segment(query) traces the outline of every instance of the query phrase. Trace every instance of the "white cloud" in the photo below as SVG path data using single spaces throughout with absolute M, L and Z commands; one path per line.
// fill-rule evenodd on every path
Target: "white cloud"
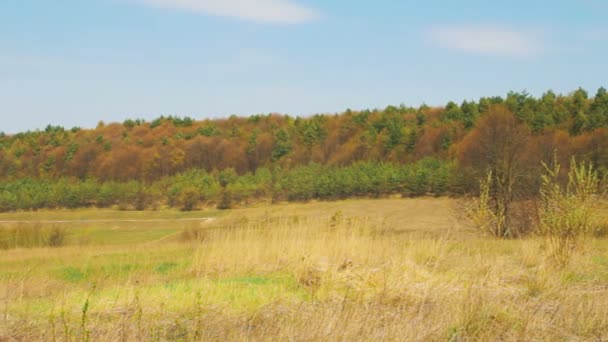
M 277 24 L 289 24 L 300 23 L 316 19 L 320 14 L 313 9 L 302 6 L 298 4 L 293 0 L 134 0 L 144 4 L 165 8 L 170 8 L 186 10 L 203 13 L 210 15 L 229 17 L 258 22 Z
M 440 47 L 445 48 L 463 51 L 469 53 L 502 57 L 515 57 L 519 58 L 537 55 L 543 52 L 543 45 L 537 32 L 518 30 L 504 27 L 484 26 L 444 26 L 432 28 L 428 32 L 428 37 L 434 44 Z

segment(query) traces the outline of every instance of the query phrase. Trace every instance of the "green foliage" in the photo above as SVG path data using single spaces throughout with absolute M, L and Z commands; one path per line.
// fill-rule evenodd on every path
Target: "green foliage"
M 4 211 L 25 210 L 35 210 L 45 208 L 76 208 L 92 206 L 107 207 L 118 205 L 125 209 L 131 208 L 141 210 L 148 208 L 159 196 L 160 192 L 156 186 L 147 187 L 143 184 L 135 181 L 121 183 L 117 182 L 109 182 L 103 183 L 90 179 L 82 181 L 66 179 L 65 178 L 52 181 L 25 179 L 8 183 L 0 184 L 0 210 Z
M 418 131 L 414 129 L 410 129 L 408 136 L 407 134 L 405 145 L 406 145 L 406 149 L 409 153 L 413 152 L 417 144 L 418 138 Z
M 155 128 L 160 126 L 165 122 L 170 122 L 173 126 L 178 127 L 189 127 L 193 125 L 194 121 L 194 119 L 189 117 L 184 117 L 174 116 L 170 115 L 165 117 L 164 115 L 154 120 L 150 123 L 150 128 Z
M 131 129 L 137 126 L 143 125 L 145 122 L 145 120 L 141 119 L 127 119 L 123 122 L 123 126 L 127 128 Z
M 99 189 L 99 185 L 96 181 L 88 180 L 77 182 L 64 179 L 50 183 L 47 185 L 50 190 L 50 195 L 49 202 L 50 206 L 55 207 L 75 208 L 87 206 L 94 204 Z
M 217 176 L 218 180 L 219 183 L 222 188 L 226 188 L 229 184 L 233 183 L 238 177 L 237 173 L 236 172 L 233 168 L 229 168 L 219 172 Z
M 231 194 L 234 201 L 239 202 L 251 198 L 266 198 L 272 196 L 272 175 L 269 169 L 261 168 L 255 174 L 249 173 L 239 176 L 235 176 L 226 188 Z
M 198 129 L 198 134 L 209 137 L 220 135 L 221 133 L 218 128 L 214 125 L 210 124 L 210 125 L 205 126 Z
M 89 206 L 106 207 L 116 206 L 124 210 L 142 210 L 155 208 L 161 203 L 187 211 L 195 208 L 200 201 L 218 201 L 223 209 L 230 208 L 235 203 L 258 198 L 270 198 L 303 201 L 313 199 L 334 199 L 358 196 L 377 196 L 400 193 L 410 196 L 430 194 L 440 195 L 449 192 L 452 186 L 453 164 L 429 157 L 415 163 L 402 165 L 387 163 L 363 162 L 344 167 L 326 166 L 314 163 L 285 171 L 261 168 L 255 173 L 238 174 L 231 168 L 220 171 L 215 176 L 202 170 L 192 170 L 148 184 L 136 181 L 120 182 L 109 181 L 60 179 L 52 181 L 26 179 L 0 184 L 0 211 L 31 210 L 46 208 L 76 208 Z
M 357 163 L 351 166 L 341 168 L 312 164 L 296 168 L 286 173 L 280 183 L 281 190 L 288 200 L 332 199 L 345 198 L 355 196 L 370 196 L 374 197 L 397 193 L 403 193 L 409 195 L 420 195 L 429 193 L 438 195 L 446 193 L 450 186 L 450 176 L 454 167 L 449 163 L 429 158 L 413 164 L 399 165 L 384 163 Z
M 216 199 L 220 192 L 220 185 L 217 179 L 203 170 L 192 170 L 166 179 L 161 182 L 165 184 L 159 187 L 166 189 L 167 197 L 167 203 L 171 206 L 185 208 L 192 207 L 194 204 L 186 202 L 196 200 L 196 202 L 203 200 Z
M 47 126 L 44 131 L 46 133 L 61 133 L 65 132 L 65 129 L 63 127 L 59 126 L 47 125 Z
M 276 132 L 275 137 L 274 147 L 272 153 L 272 160 L 275 161 L 279 160 L 291 152 L 292 148 L 292 143 L 288 131 L 284 129 L 281 129 Z
M 428 194 L 443 194 L 448 191 L 451 184 L 454 167 L 451 163 L 430 158 L 426 158 L 404 169 L 405 173 L 403 176 L 405 180 L 404 192 L 410 195 L 417 196 Z
M 327 134 L 324 129 L 324 124 L 326 120 L 324 116 L 319 115 L 315 115 L 313 118 L 305 120 L 300 119 L 296 120 L 296 128 L 298 132 L 301 143 L 305 146 L 310 147 L 320 144 L 325 138 Z
M 73 142 L 71 142 L 68 146 L 64 159 L 64 160 L 69 162 L 70 161 L 72 160 L 75 154 L 79 149 L 79 145 L 77 143 Z

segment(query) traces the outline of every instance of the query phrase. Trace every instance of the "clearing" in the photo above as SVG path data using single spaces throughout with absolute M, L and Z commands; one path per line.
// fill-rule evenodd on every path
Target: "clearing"
M 146 212 L 120 212 L 104 210 L 55 211 L 0 214 L 0 239 L 22 245 L 0 250 L 0 340 L 249 340 L 608 340 L 608 240 L 593 238 L 565 269 L 554 270 L 543 257 L 541 240 L 533 238 L 506 241 L 482 236 L 461 219 L 459 200 L 444 198 L 420 198 L 416 199 L 380 199 L 284 204 L 220 212 L 215 210 L 185 213 L 174 211 Z M 39 247 L 38 231 L 61 233 L 61 247 Z M 26 232 L 16 238 L 15 231 Z

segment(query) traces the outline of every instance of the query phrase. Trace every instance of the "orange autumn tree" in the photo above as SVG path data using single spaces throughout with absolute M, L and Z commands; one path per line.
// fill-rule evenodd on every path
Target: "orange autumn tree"
M 511 225 L 512 214 L 511 209 L 518 190 L 518 182 L 525 173 L 526 167 L 524 160 L 525 151 L 530 135 L 529 128 L 516 118 L 514 114 L 503 105 L 493 105 L 482 118 L 474 129 L 465 137 L 460 146 L 458 157 L 461 167 L 478 179 L 486 179 L 487 183 L 483 185 L 487 187 L 490 210 L 496 219 L 491 230 L 496 237 L 513 237 L 518 234 Z

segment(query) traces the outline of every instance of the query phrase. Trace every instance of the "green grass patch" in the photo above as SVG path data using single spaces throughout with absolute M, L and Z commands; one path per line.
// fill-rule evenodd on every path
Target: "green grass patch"
M 67 267 L 60 270 L 58 275 L 60 279 L 69 282 L 79 282 L 84 280 L 88 278 L 88 272 L 87 272 L 75 267 Z
M 179 265 L 177 263 L 169 262 L 164 262 L 159 264 L 155 267 L 155 272 L 165 275 L 166 275 L 173 269 Z
M 150 211 L 122 211 L 106 209 L 76 209 L 74 210 L 44 210 L 33 212 L 26 211 L 20 212 L 0 213 L 0 221 L 16 220 L 19 221 L 25 221 L 68 220 L 157 220 L 172 220 L 215 217 L 223 213 L 217 210 L 211 210 L 184 212 L 176 210 Z
M 600 255 L 596 255 L 592 257 L 592 261 L 596 264 L 604 267 L 608 267 L 608 256 Z
M 260 276 L 247 276 L 245 277 L 238 277 L 223 279 L 219 280 L 218 283 L 223 284 L 230 284 L 251 285 L 264 285 L 274 283 L 279 283 L 285 280 L 281 278 L 271 278 Z

